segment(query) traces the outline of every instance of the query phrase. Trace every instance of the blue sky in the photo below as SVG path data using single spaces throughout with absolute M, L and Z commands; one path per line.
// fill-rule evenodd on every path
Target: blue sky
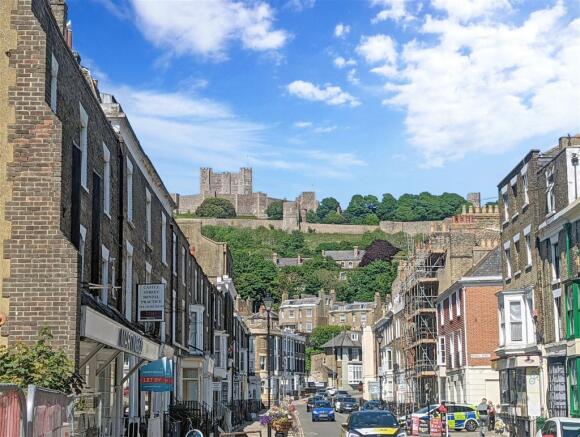
M 496 196 L 496 184 L 530 148 L 546 149 L 556 143 L 558 136 L 580 132 L 580 17 L 578 0 L 563 1 L 481 0 L 283 0 L 275 1 L 192 0 L 166 1 L 140 0 L 68 0 L 74 36 L 74 46 L 105 92 L 113 92 L 125 109 L 143 145 L 170 190 L 186 194 L 197 192 L 199 166 L 231 171 L 243 166 L 254 167 L 254 188 L 277 197 L 293 198 L 302 190 L 316 190 L 319 198 L 334 196 L 345 205 L 354 193 L 452 192 L 480 191 L 485 199 Z

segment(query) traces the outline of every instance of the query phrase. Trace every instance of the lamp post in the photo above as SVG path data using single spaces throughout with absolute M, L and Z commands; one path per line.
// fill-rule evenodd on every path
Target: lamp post
M 271 374 L 272 370 L 271 359 L 271 353 L 270 314 L 273 304 L 273 300 L 269 292 L 263 299 L 263 303 L 267 313 L 267 365 L 268 387 L 268 411 L 271 407 Z M 271 437 L 271 427 L 268 423 L 268 437 Z
M 377 336 L 379 363 L 378 371 L 379 375 L 379 400 L 382 407 L 383 402 L 382 389 L 382 380 L 383 376 L 381 373 L 382 356 L 381 353 L 381 344 L 383 340 L 382 331 L 378 337 Z

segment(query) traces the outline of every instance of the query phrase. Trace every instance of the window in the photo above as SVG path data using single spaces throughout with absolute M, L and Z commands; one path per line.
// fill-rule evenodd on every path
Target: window
M 361 314 L 360 319 L 361 319 L 361 323 L 362 325 L 366 325 L 367 319 L 367 315 L 365 314 Z
M 88 150 L 88 116 L 82 105 L 79 104 L 80 108 L 80 136 L 81 162 L 81 186 L 88 192 L 88 155 L 87 157 Z
M 104 246 L 102 246 L 101 259 L 101 286 L 100 299 L 104 304 L 108 304 L 109 286 L 109 253 L 108 249 Z
M 351 340 L 354 341 L 358 341 L 358 334 L 356 333 L 351 333 Z
M 386 369 L 387 371 L 391 371 L 393 368 L 393 360 L 392 351 L 391 349 L 387 349 L 386 352 Z
M 559 245 L 556 236 L 555 242 L 552 242 L 552 239 L 550 240 L 551 244 L 551 259 L 552 281 L 557 283 L 560 279 L 560 260 Z
M 570 391 L 570 411 L 573 416 L 577 417 L 580 413 L 580 387 L 578 381 L 579 380 L 578 376 L 580 372 L 580 358 L 572 358 L 568 360 L 568 368 Z
M 444 366 L 446 363 L 446 351 L 445 338 L 444 336 L 440 336 L 439 338 L 438 336 L 438 364 Z
M 81 225 L 80 228 L 80 234 L 79 251 L 81 259 L 80 262 L 81 263 L 80 268 L 80 283 L 84 282 L 85 257 L 86 235 L 87 231 L 85 227 Z
M 514 198 L 517 198 L 518 192 L 517 175 L 513 177 L 510 182 Z
M 444 324 L 445 319 L 444 314 L 444 308 L 443 303 L 439 303 L 438 308 L 439 306 L 439 315 L 440 325 L 443 326 Z
M 523 186 L 524 202 L 524 206 L 528 205 L 529 203 L 529 196 L 528 192 L 529 182 L 527 170 L 527 163 L 525 167 L 525 168 L 522 172 L 522 182 Z
M 127 240 L 126 245 L 126 261 L 125 284 L 125 316 L 127 320 L 132 321 L 132 306 L 133 298 L 132 294 L 133 290 L 133 247 Z
M 546 179 L 546 188 L 547 214 L 553 213 L 556 207 L 555 202 L 554 185 L 555 181 L 554 172 L 554 168 L 552 168 L 545 173 Z
M 161 323 L 161 327 L 160 332 L 161 341 L 164 342 L 166 341 L 166 325 L 165 323 Z M 167 281 L 165 278 L 161 278 L 161 282 L 163 285 L 164 293 L 166 293 L 167 289 Z
M 574 291 L 577 286 L 573 284 L 568 286 L 566 290 L 566 309 L 567 331 L 567 336 L 570 338 L 576 338 L 576 332 L 575 330 L 576 324 L 575 316 L 576 312 L 575 307 L 574 297 L 576 293 Z
M 498 317 L 500 326 L 499 333 L 499 345 L 504 347 L 505 343 L 506 336 L 505 315 L 505 307 L 503 303 L 503 301 L 502 300 L 499 304 L 498 311 L 499 312 Z
M 127 221 L 131 224 L 133 221 L 133 165 L 131 161 L 127 158 Z
M 163 211 L 161 214 L 161 260 L 164 265 L 167 265 L 167 217 Z
M 185 266 L 186 262 L 186 252 L 185 247 L 181 247 L 181 274 L 182 284 L 186 286 L 186 270 Z
M 561 296 L 561 289 L 553 290 L 554 299 L 553 297 L 554 313 L 555 342 L 557 342 L 562 340 L 564 337 L 562 330 L 563 326 L 562 319 Z
M 306 317 L 311 318 L 313 315 L 313 310 L 311 308 L 307 308 L 309 309 L 306 309 Z
M 146 262 L 145 265 L 146 274 L 145 275 L 145 283 L 147 284 L 151 283 L 152 265 Z
M 178 311 L 177 304 L 178 304 L 177 297 L 177 293 L 175 289 L 173 289 L 172 292 L 172 311 L 171 326 L 172 332 L 171 332 L 173 343 L 178 343 L 178 340 L 176 336 L 177 332 L 177 315 Z
M 458 317 L 461 316 L 461 289 L 458 289 L 456 293 L 456 300 L 455 298 L 456 304 L 456 314 Z
M 146 241 L 148 245 L 151 245 L 151 211 L 152 207 L 151 200 L 151 195 L 150 191 L 146 188 Z
M 362 365 L 358 364 L 349 364 L 348 367 L 348 383 L 352 385 L 353 384 L 357 384 L 362 381 Z
M 172 270 L 174 275 L 177 275 L 177 267 L 178 263 L 177 256 L 178 258 L 177 243 L 177 235 L 173 232 L 172 239 Z
M 310 322 L 306 322 L 306 332 L 312 332 L 312 323 Z
M 455 367 L 455 334 L 453 333 L 451 333 L 450 338 L 450 367 L 453 368 Z
M 463 353 L 462 336 L 460 332 L 458 332 L 457 335 L 457 360 L 458 366 L 462 366 L 463 364 L 463 359 L 462 355 Z
M 509 340 L 513 342 L 523 341 L 522 324 L 522 305 L 520 301 L 509 301 L 509 317 L 510 333 Z
M 510 243 L 508 240 L 504 245 L 504 251 L 506 266 L 506 279 L 507 279 L 511 278 L 512 274 L 512 267 L 511 254 Z
M 50 93 L 50 107 L 55 114 L 57 111 L 57 89 L 58 75 L 59 65 L 53 53 L 51 59 L 51 70 Z
M 506 222 L 510 220 L 509 209 L 509 195 L 507 190 L 507 186 L 504 186 L 501 191 L 502 195 L 502 199 L 504 208 L 504 222 Z
M 454 299 L 454 295 L 450 295 L 447 300 L 448 304 L 448 309 L 449 321 L 452 321 L 453 319 L 453 313 L 452 300 L 452 296 Z
M 203 352 L 203 309 L 199 307 L 194 306 L 190 306 L 189 329 L 189 333 L 188 346 L 194 348 L 194 353 L 199 353 Z
M 214 350 L 215 366 L 218 367 L 222 367 L 221 364 L 222 357 L 221 342 L 221 338 L 219 335 L 215 335 L 214 338 Z
M 295 318 L 295 311 L 293 310 L 288 310 L 288 317 L 291 318 Z
M 521 257 L 520 248 L 520 234 L 518 233 L 513 237 L 514 247 L 514 259 L 513 263 L 515 267 L 516 271 L 516 275 L 519 271 L 520 261 Z
M 346 316 L 345 314 L 341 314 L 340 313 L 339 318 L 340 323 L 345 323 L 346 321 Z
M 198 369 L 187 368 L 183 368 L 183 400 L 188 401 L 199 401 L 199 380 Z
M 526 267 L 528 267 L 532 265 L 531 234 L 531 226 L 527 226 L 524 230 L 525 241 L 526 249 L 526 260 L 527 264 Z
M 110 152 L 107 146 L 103 143 L 102 147 L 103 147 L 104 172 L 103 179 L 103 211 L 106 215 L 110 217 L 111 199 L 111 171 Z

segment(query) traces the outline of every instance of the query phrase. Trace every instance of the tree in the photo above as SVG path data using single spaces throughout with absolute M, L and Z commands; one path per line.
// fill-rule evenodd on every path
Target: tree
M 283 202 L 282 200 L 278 200 L 273 202 L 267 207 L 266 212 L 267 215 L 270 220 L 281 220 L 283 217 Z
M 337 291 L 337 298 L 348 302 L 359 301 L 373 301 L 375 292 L 379 292 L 382 297 L 391 292 L 391 285 L 397 274 L 397 263 L 391 263 L 378 260 L 372 262 L 366 266 L 354 270 L 348 273 L 345 286 Z
M 306 215 L 306 221 L 309 223 L 319 223 L 319 218 L 316 212 L 315 211 L 309 210 Z
M 330 224 L 344 224 L 346 221 L 344 217 L 342 215 L 335 211 L 330 211 L 322 220 L 323 223 Z
M 324 222 L 325 217 L 330 213 L 340 214 L 338 212 L 340 209 L 340 204 L 335 198 L 331 197 L 326 198 L 322 199 L 317 209 L 316 213 L 320 221 Z
M 37 342 L 33 345 L 22 343 L 16 343 L 10 348 L 0 347 L 0 383 L 12 383 L 24 388 L 31 384 L 50 389 L 60 391 L 69 394 L 73 392 L 79 393 L 82 386 L 82 378 L 75 371 L 75 366 L 73 361 L 67 358 L 66 353 L 54 349 L 51 344 L 53 337 L 49 329 L 45 327 L 39 331 Z
M 220 198 L 206 198 L 202 203 L 196 210 L 196 215 L 200 217 L 228 218 L 236 217 L 235 209 L 231 202 L 226 199 Z
M 396 209 L 397 205 L 397 201 L 392 194 L 388 193 L 384 193 L 381 201 L 377 209 L 377 214 L 381 220 L 393 220 L 394 213 Z
M 360 263 L 359 266 L 363 267 L 371 263 L 371 262 L 379 260 L 387 262 L 391 262 L 393 258 L 400 250 L 387 241 L 385 240 L 375 240 L 366 250 Z
M 315 349 L 322 350 L 322 346 L 329 341 L 344 331 L 350 329 L 350 327 L 334 325 L 324 325 L 322 326 L 318 326 L 314 328 L 309 337 L 309 346 Z
M 271 293 L 277 302 L 279 299 L 279 294 L 275 293 L 276 287 L 277 270 L 272 261 L 255 254 L 249 254 L 239 250 L 232 252 L 234 268 L 234 281 L 237 291 L 243 299 L 251 298 L 257 301 L 264 297 L 267 293 Z
M 343 215 L 348 222 L 352 224 L 364 224 L 365 217 L 370 214 L 376 215 L 379 204 L 378 198 L 373 195 L 369 195 L 363 196 L 359 194 L 352 196 L 351 200 Z M 370 220 L 375 220 L 374 218 Z

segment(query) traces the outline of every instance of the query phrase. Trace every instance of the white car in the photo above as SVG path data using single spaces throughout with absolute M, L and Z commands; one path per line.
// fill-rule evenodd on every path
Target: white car
M 576 418 L 562 417 L 555 417 L 547 420 L 544 424 L 541 430 L 537 431 L 536 437 L 578 437 L 580 434 L 580 419 Z

